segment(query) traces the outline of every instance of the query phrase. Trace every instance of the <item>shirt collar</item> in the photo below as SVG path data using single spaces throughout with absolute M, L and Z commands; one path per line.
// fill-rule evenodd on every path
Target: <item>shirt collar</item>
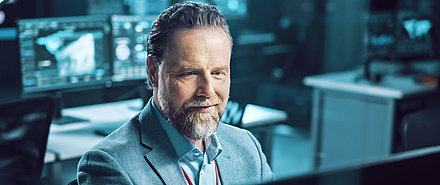
M 223 150 L 221 146 L 217 136 L 215 132 L 211 137 L 210 139 L 210 143 L 207 149 L 206 148 L 206 152 L 209 162 L 213 161 L 221 154 Z
M 171 126 L 171 125 L 165 118 L 159 110 L 155 104 L 154 101 L 150 101 L 152 102 L 152 106 L 156 115 L 158 118 L 161 125 L 165 131 L 166 134 L 170 140 L 173 147 L 180 161 L 180 159 L 181 159 L 195 149 L 196 150 L 198 151 L 192 143 L 175 129 Z M 211 137 L 210 139 L 210 143 L 205 143 L 205 146 L 208 145 L 208 147 L 206 150 L 206 154 L 210 162 L 214 160 L 221 154 L 223 149 L 222 148 L 219 141 L 217 136 L 215 132 Z

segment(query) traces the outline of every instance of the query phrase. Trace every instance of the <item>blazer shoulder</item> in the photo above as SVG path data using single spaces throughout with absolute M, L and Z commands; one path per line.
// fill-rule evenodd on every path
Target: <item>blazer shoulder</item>
M 235 133 L 239 133 L 243 134 L 250 131 L 247 130 L 242 128 L 240 128 L 238 127 L 233 125 L 222 123 L 220 122 L 218 126 L 218 130 L 223 130 Z
M 139 143 L 140 128 L 139 117 L 139 113 L 138 113 L 125 123 L 113 132 L 104 138 L 96 145 L 91 149 L 94 150 L 101 150 L 110 153 L 114 153 L 111 151 L 120 151 L 123 147 L 127 147 L 132 145 L 134 143 Z
M 237 127 L 232 125 L 221 123 L 219 123 L 219 125 L 216 134 L 217 132 L 217 135 L 229 137 L 248 137 L 253 134 L 249 131 L 245 129 Z
M 257 148 L 252 146 L 260 145 L 259 144 L 257 140 L 253 134 L 249 131 L 242 128 L 239 128 L 235 126 L 221 123 L 220 122 L 216 133 L 219 138 L 222 141 L 222 147 L 224 142 L 227 145 L 232 144 L 237 147 L 242 146 L 243 148 L 247 148 L 251 147 L 252 148 Z

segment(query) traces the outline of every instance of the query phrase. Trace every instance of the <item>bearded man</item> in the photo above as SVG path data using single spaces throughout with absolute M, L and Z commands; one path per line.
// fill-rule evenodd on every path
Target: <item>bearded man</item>
M 225 18 L 214 6 L 192 2 L 175 4 L 160 14 L 154 23 L 150 32 L 147 46 L 148 56 L 146 63 L 148 70 L 148 86 L 153 89 L 153 96 L 142 111 L 83 155 L 78 165 L 78 172 L 77 183 L 82 184 L 228 184 L 260 183 L 274 178 L 260 145 L 254 136 L 248 131 L 228 125 L 219 122 L 228 101 L 230 84 L 230 61 L 232 46 L 232 39 Z

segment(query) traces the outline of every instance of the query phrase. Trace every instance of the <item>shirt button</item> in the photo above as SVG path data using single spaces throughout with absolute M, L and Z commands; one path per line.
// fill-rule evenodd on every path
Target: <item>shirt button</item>
M 202 175 L 204 175 L 204 171 L 202 169 L 201 174 Z

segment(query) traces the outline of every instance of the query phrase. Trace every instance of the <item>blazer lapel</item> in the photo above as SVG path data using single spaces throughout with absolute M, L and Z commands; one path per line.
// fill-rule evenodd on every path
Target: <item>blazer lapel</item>
M 165 184 L 182 184 L 186 181 L 183 175 L 179 163 L 178 165 L 177 156 L 170 155 L 169 149 L 165 148 L 164 147 L 159 145 L 154 148 L 149 152 L 145 155 L 145 157 L 150 165 L 156 170 L 158 174 L 163 180 Z
M 220 176 L 223 184 L 241 184 L 249 180 L 249 176 L 253 176 L 252 171 L 246 168 L 242 168 L 250 164 L 245 163 L 243 159 L 245 157 L 242 152 L 238 151 L 236 147 L 238 145 L 231 140 L 231 136 L 227 134 L 227 130 L 223 129 L 226 127 L 220 122 L 216 133 L 220 143 L 221 143 L 223 149 L 222 153 L 218 156 L 217 161 Z
M 231 159 L 231 157 L 226 154 L 228 153 L 224 152 L 216 159 L 218 166 L 221 182 L 221 184 L 233 184 L 233 181 L 231 181 L 231 177 L 238 175 L 233 173 L 233 172 L 234 171 L 229 169 L 232 168 L 235 166 L 236 166 Z
M 158 174 L 165 184 L 181 184 L 186 181 L 180 166 L 178 162 L 178 158 L 176 153 L 173 148 L 165 132 L 160 124 L 158 119 L 155 114 L 152 105 L 152 99 L 150 99 L 148 103 L 145 107 L 141 114 L 139 119 L 141 126 L 141 145 L 151 150 L 144 155 L 147 161 L 151 166 Z

